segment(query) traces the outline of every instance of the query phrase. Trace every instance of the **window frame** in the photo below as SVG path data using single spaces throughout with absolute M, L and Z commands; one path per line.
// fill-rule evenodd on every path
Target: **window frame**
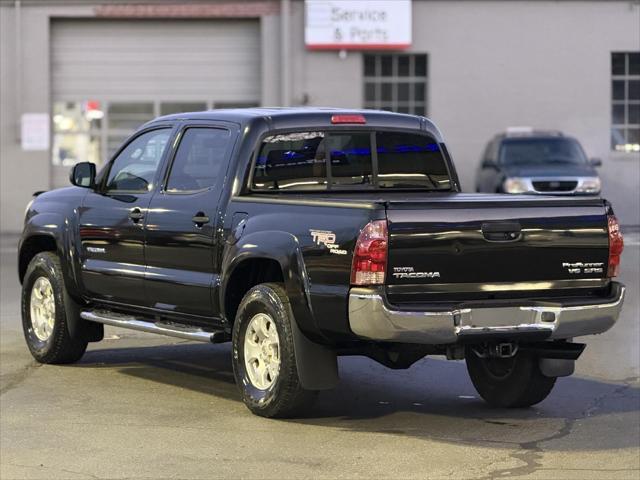
M 362 54 L 362 105 L 366 108 L 371 108 L 399 113 L 410 114 L 427 117 L 429 109 L 429 54 L 425 52 L 392 53 L 373 52 Z M 409 58 L 409 75 L 401 75 L 399 71 L 399 62 L 401 57 Z M 382 75 L 382 65 L 383 57 L 391 57 L 391 75 Z M 425 75 L 416 75 L 416 61 L 417 57 L 424 57 L 425 63 Z M 399 100 L 398 88 L 400 84 L 407 84 L 409 89 L 408 100 Z M 387 100 L 382 99 L 382 84 L 392 84 L 391 98 Z M 424 85 L 424 99 L 416 100 L 414 87 L 418 82 Z M 367 75 L 366 64 L 368 58 L 373 59 L 375 71 L 374 75 Z M 374 100 L 367 100 L 367 84 L 372 84 L 374 88 Z M 416 108 L 423 108 L 423 114 L 415 113 Z M 408 112 L 400 112 L 400 108 L 406 108 Z
M 640 129 L 640 123 L 629 123 L 629 110 L 631 105 L 636 105 L 640 109 L 640 99 L 629 99 L 629 81 L 640 81 L 640 73 L 631 74 L 629 64 L 631 54 L 640 55 L 640 51 L 634 50 L 626 50 L 624 51 L 611 51 L 609 57 L 609 74 L 610 78 L 609 87 L 609 103 L 610 107 L 609 112 L 610 125 L 609 132 L 609 151 L 619 154 L 637 154 L 636 150 L 626 150 L 626 145 L 634 145 L 629 142 L 628 130 L 633 129 Z M 624 55 L 625 69 L 623 74 L 614 73 L 613 68 L 613 59 L 614 55 Z M 622 100 L 613 98 L 613 85 L 614 81 L 622 81 L 624 86 L 624 97 Z M 624 113 L 624 123 L 614 123 L 614 105 L 622 106 Z M 614 142 L 613 134 L 614 130 L 622 130 L 625 143 L 621 145 Z M 621 149 L 615 148 L 622 145 Z
M 170 150 L 173 148 L 175 134 L 174 130 L 175 126 L 171 124 L 162 124 L 158 125 L 153 125 L 136 132 L 123 142 L 121 146 L 116 151 L 105 166 L 104 170 L 99 173 L 99 192 L 106 195 L 131 194 L 144 194 L 154 192 L 157 188 L 157 180 Z M 143 135 L 152 132 L 166 129 L 169 133 L 169 137 L 167 142 L 167 146 L 163 152 L 153 177 L 154 188 L 150 190 L 108 190 L 107 185 L 108 179 L 114 164 L 116 160 L 125 149 L 133 142 Z
M 247 181 L 241 194 L 259 194 L 263 195 L 284 194 L 321 194 L 347 192 L 406 192 L 449 193 L 457 191 L 458 182 L 457 175 L 453 173 L 451 163 L 444 143 L 437 140 L 430 132 L 422 130 L 410 130 L 403 128 L 369 126 L 355 127 L 349 125 L 326 127 L 328 126 L 296 128 L 272 130 L 264 133 L 259 137 L 252 153 Z M 371 140 L 372 183 L 362 186 L 353 187 L 353 185 L 337 186 L 331 184 L 331 177 L 330 152 L 328 148 L 325 154 L 327 188 L 315 190 L 299 190 L 295 189 L 277 190 L 261 190 L 253 188 L 256 165 L 259 154 L 265 139 L 275 135 L 283 135 L 291 133 L 301 133 L 310 131 L 320 131 L 326 133 L 358 133 L 369 132 Z M 450 183 L 450 188 L 441 190 L 420 188 L 379 188 L 378 183 L 378 158 L 376 132 L 390 132 L 420 135 L 429 138 L 438 145 L 440 154 L 444 163 Z
M 170 156 L 167 160 L 162 176 L 160 184 L 160 193 L 168 195 L 191 195 L 209 191 L 218 186 L 221 177 L 225 178 L 227 175 L 227 169 L 230 162 L 229 162 L 235 143 L 232 130 L 229 126 L 221 124 L 201 123 L 190 123 L 180 126 L 174 137 L 172 144 L 172 150 Z M 179 149 L 186 131 L 193 128 L 223 130 L 229 133 L 229 140 L 225 152 L 225 161 L 227 168 L 220 170 L 220 174 L 213 185 L 199 189 L 193 190 L 171 191 L 167 189 L 168 182 L 173 168 L 177 153 Z

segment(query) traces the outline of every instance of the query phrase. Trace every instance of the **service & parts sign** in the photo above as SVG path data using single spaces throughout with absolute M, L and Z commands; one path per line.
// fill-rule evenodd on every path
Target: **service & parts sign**
M 411 0 L 305 0 L 305 42 L 308 49 L 348 50 L 377 49 L 402 50 L 410 47 L 412 27 L 411 10 Z

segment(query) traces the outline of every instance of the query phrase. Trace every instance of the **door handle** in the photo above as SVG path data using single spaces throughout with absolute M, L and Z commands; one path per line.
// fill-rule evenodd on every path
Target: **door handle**
M 488 222 L 482 224 L 481 228 L 484 238 L 489 241 L 500 242 L 507 242 L 516 241 L 520 239 L 522 233 L 521 225 L 517 222 Z
M 204 212 L 198 212 L 194 217 L 193 215 L 192 220 L 197 227 L 202 227 L 204 224 L 209 223 L 210 219 L 209 218 Z
M 129 218 L 135 223 L 139 221 L 144 218 L 144 215 L 140 208 L 136 207 L 136 208 L 132 209 L 129 214 Z

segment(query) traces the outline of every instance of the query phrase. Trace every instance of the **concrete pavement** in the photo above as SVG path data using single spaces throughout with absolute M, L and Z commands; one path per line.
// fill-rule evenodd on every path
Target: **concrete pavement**
M 341 382 L 337 389 L 321 394 L 312 418 L 284 421 L 267 420 L 251 415 L 241 402 L 232 377 L 229 345 L 206 345 L 108 328 L 105 341 L 91 345 L 82 362 L 71 366 L 40 366 L 31 359 L 22 337 L 19 312 L 19 288 L 15 271 L 15 238 L 3 237 L 0 246 L 1 283 L 0 288 L 0 478 L 374 478 L 415 478 L 640 479 L 640 335 L 638 313 L 640 235 L 627 234 L 621 279 L 629 286 L 622 318 L 611 332 L 586 339 L 588 346 L 573 377 L 561 379 L 548 399 L 529 410 L 490 409 L 479 399 L 468 378 L 464 364 L 429 357 L 405 371 L 392 371 L 362 357 L 340 359 Z

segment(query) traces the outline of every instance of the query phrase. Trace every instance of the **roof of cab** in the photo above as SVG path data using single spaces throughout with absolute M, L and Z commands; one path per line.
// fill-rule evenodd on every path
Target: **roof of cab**
M 334 126 L 331 122 L 331 116 L 340 114 L 347 115 L 358 114 L 364 116 L 369 126 L 413 129 L 423 130 L 432 134 L 438 142 L 442 142 L 442 134 L 432 121 L 424 117 L 378 110 L 358 109 L 348 109 L 324 107 L 257 107 L 255 108 L 218 109 L 196 112 L 190 112 L 168 115 L 156 118 L 145 125 L 146 126 L 163 121 L 180 121 L 193 120 L 224 121 L 237 123 L 243 126 L 247 124 L 262 120 L 269 124 L 270 129 L 280 129 L 314 127 L 313 128 Z M 339 126 L 355 126 L 352 124 L 343 124 Z

